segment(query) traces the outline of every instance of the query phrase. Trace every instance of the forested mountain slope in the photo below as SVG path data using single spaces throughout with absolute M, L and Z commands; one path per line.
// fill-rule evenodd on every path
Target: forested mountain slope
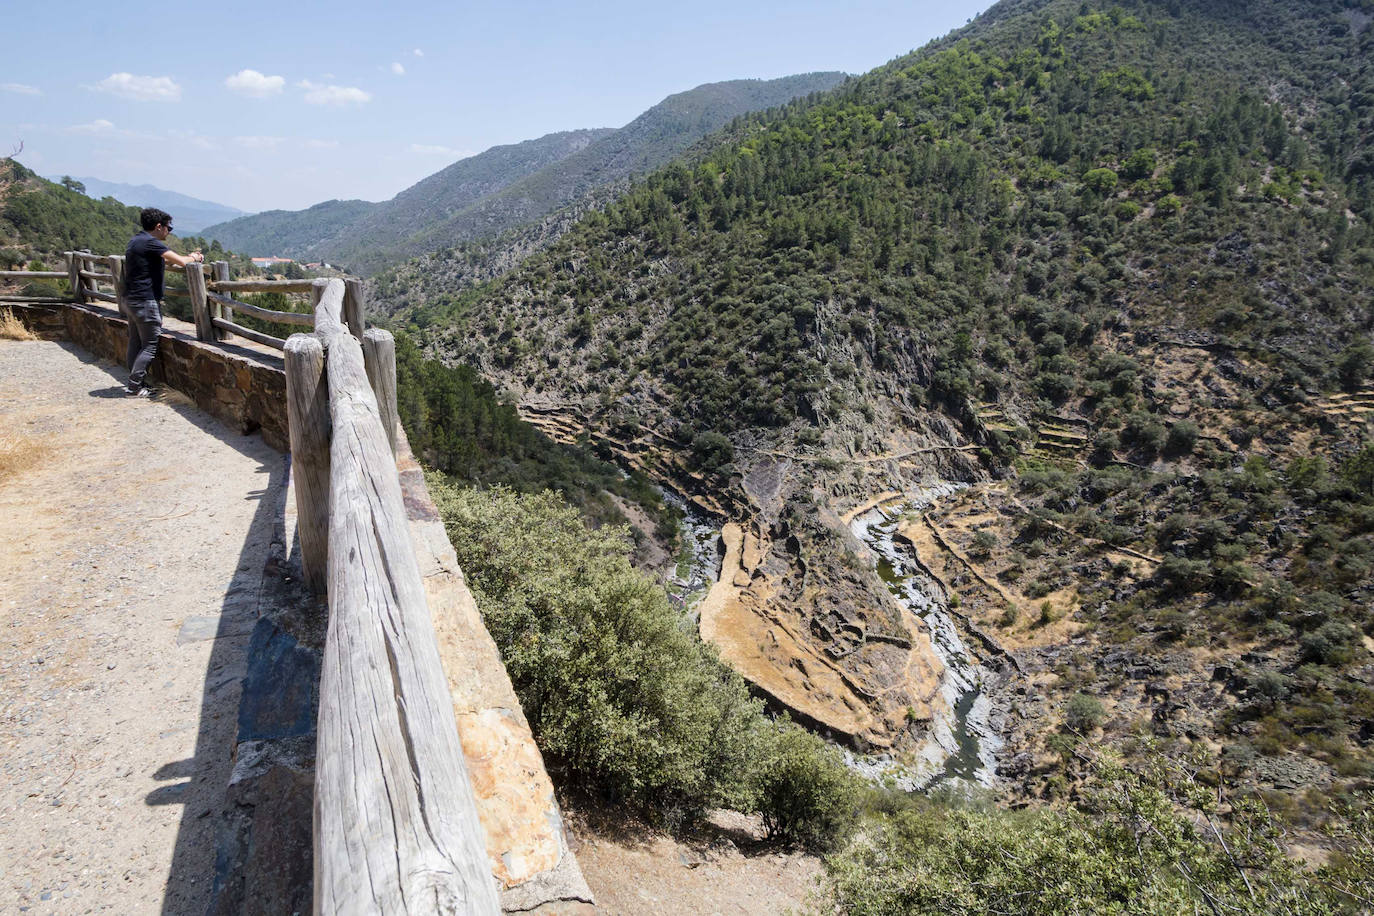
M 66 268 L 53 259 L 70 250 L 89 250 L 100 255 L 123 253 L 131 236 L 139 231 L 139 208 L 124 205 L 112 198 L 94 200 L 81 192 L 44 179 L 11 157 L 0 158 L 0 269 L 20 268 L 34 260 L 46 265 L 40 269 L 62 270 Z M 208 260 L 221 259 L 230 261 L 236 275 L 256 272 L 248 260 L 197 237 L 171 236 L 168 244 L 180 253 L 202 247 Z M 24 284 L 35 295 L 53 295 L 66 286 L 65 280 L 56 285 L 44 281 Z
M 412 232 L 436 222 L 575 152 L 608 131 L 586 130 L 550 134 L 538 139 L 496 147 L 454 163 L 405 190 L 389 201 L 378 203 L 357 200 L 324 202 L 302 211 L 268 211 L 208 227 L 205 233 L 229 246 L 263 255 L 278 254 L 300 259 L 328 259 L 342 262 L 344 255 L 365 243 L 394 245 L 400 232 Z
M 383 203 L 333 202 L 299 213 L 275 211 L 209 228 L 207 233 L 240 248 L 274 244 L 276 253 L 332 260 L 365 275 L 403 259 L 477 240 L 491 239 L 571 205 L 578 213 L 620 191 L 631 176 L 646 174 L 741 114 L 777 106 L 797 97 L 835 87 L 846 77 L 839 73 L 815 73 L 770 80 L 739 80 L 705 85 L 669 97 L 622 128 L 574 131 L 493 149 L 451 165 Z
M 130 237 L 138 228 L 138 209 L 126 206 L 112 199 L 96 201 L 79 192 L 45 180 L 12 158 L 2 158 L 0 162 L 0 246 L 4 246 L 6 266 L 32 256 L 86 248 L 103 254 L 122 253 Z
M 353 259 L 369 267 L 406 256 L 419 255 L 470 240 L 489 240 L 569 206 L 584 211 L 624 190 L 627 181 L 665 164 L 704 136 L 720 128 L 742 114 L 772 108 L 799 97 L 832 89 L 846 78 L 843 73 L 829 72 L 791 76 L 772 80 L 739 80 L 708 84 L 670 96 L 621 128 L 607 133 L 582 150 L 482 200 L 466 212 L 427 226 L 382 258 L 359 252 Z
M 1028 792 L 1056 792 L 1073 773 L 1073 754 L 1050 754 L 1063 700 L 1080 691 L 1105 699 L 1088 726 L 1115 740 L 1140 730 L 1229 750 L 1261 786 L 1369 780 L 1374 712 L 1370 662 L 1374 453 L 1367 447 L 1374 246 L 1374 33 L 1369 2 L 1138 2 L 1106 7 L 1063 0 L 1008 0 L 953 36 L 818 97 L 737 122 L 722 141 L 664 169 L 507 276 L 427 317 L 431 351 L 473 364 L 518 396 L 522 411 L 567 436 L 581 430 L 712 502 L 744 528 L 735 599 L 798 640 L 804 663 L 769 688 L 805 702 L 802 714 L 861 743 L 900 746 L 936 700 L 914 662 L 924 634 L 900 618 L 854 551 L 839 517 L 875 497 L 937 477 L 970 481 L 983 512 L 947 507 L 948 580 L 972 621 L 1002 643 L 1029 680 L 1005 706 L 1012 774 Z M 815 688 L 818 662 L 840 672 L 830 695 Z M 1136 676 L 1160 683 L 1143 699 Z

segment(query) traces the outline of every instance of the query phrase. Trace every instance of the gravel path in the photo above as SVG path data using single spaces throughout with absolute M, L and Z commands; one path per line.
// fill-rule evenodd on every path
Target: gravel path
M 204 914 L 214 870 L 214 825 L 228 779 L 243 661 L 285 478 L 283 456 L 254 437 L 233 433 L 171 391 L 149 401 L 124 398 L 117 387 L 124 374 L 66 343 L 0 340 L 0 436 L 20 443 L 35 458 L 27 468 L 0 477 L 0 879 L 0 913 Z

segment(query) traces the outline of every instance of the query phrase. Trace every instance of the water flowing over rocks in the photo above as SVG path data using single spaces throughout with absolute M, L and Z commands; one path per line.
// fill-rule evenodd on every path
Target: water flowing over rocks
M 696 609 L 711 587 L 720 577 L 722 558 L 719 526 L 693 505 L 672 491 L 660 487 L 665 502 L 682 512 L 679 534 L 682 546 L 677 557 L 663 577 L 665 589 L 675 606 L 687 612 L 695 622 L 698 616 Z
M 851 767 L 874 779 L 891 778 L 899 787 L 909 790 L 928 789 L 947 781 L 960 781 L 990 787 L 996 780 L 996 755 L 1003 743 L 993 725 L 994 707 L 983 686 L 998 676 L 983 665 L 962 639 L 959 626 L 949 608 L 949 595 L 925 570 L 910 544 L 897 533 L 902 515 L 922 511 L 938 499 L 958 491 L 964 484 L 940 483 L 919 490 L 861 514 L 850 522 L 852 533 L 872 550 L 878 572 L 898 602 L 929 629 L 931 646 L 945 667 L 940 693 L 945 703 L 932 720 L 926 736 L 911 761 L 899 762 L 892 754 L 873 757 L 849 754 Z

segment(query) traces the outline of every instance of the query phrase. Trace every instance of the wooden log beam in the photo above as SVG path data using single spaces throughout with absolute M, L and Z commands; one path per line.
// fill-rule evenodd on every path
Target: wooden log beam
M 81 303 L 85 301 L 83 294 L 83 286 L 80 274 L 80 259 L 77 252 L 68 251 L 64 253 L 68 265 L 67 274 L 68 281 L 71 288 L 72 297 L 76 302 Z
M 212 272 L 214 277 L 212 283 L 227 282 L 230 276 L 230 270 L 228 262 L 224 260 L 213 262 Z M 233 309 L 225 307 L 223 302 L 216 300 L 212 307 L 212 314 L 227 321 L 234 321 Z
M 343 306 L 343 319 L 353 336 L 361 341 L 366 327 L 365 318 L 365 293 L 362 281 L 358 279 L 348 279 L 344 281 L 345 287 Z
M 394 457 L 397 447 L 397 429 L 398 421 L 396 360 L 395 355 L 395 341 L 391 332 L 378 328 L 370 328 L 363 333 L 362 346 L 368 380 L 378 404 L 380 418 Z
M 313 281 L 310 290 L 315 316 L 314 328 L 328 347 L 328 338 L 340 333 L 347 333 L 347 329 L 342 322 L 342 311 L 344 292 L 344 284 L 342 280 L 321 278 Z
M 322 660 L 314 812 L 315 913 L 500 913 L 498 900 L 424 592 L 408 529 L 396 467 L 366 378 L 360 344 L 340 328 L 326 337 L 331 428 L 328 584 L 330 623 Z M 324 289 L 320 299 L 332 300 L 332 290 Z M 330 323 L 322 314 L 316 326 Z
M 114 277 L 110 274 L 106 272 L 98 272 L 94 271 L 80 270 L 79 273 L 82 279 L 97 282 L 113 282 Z
M 40 271 L 18 270 L 12 270 L 8 271 L 0 271 L 0 280 L 11 279 L 63 279 L 69 276 L 67 272 L 63 271 Z
M 185 265 L 188 291 L 190 295 L 194 322 L 196 327 L 197 338 L 202 341 L 213 341 L 217 340 L 216 331 L 212 323 L 212 317 L 208 308 L 205 283 L 201 263 L 192 262 Z
M 279 311 L 262 308 L 258 306 L 236 300 L 230 297 L 214 292 L 207 292 L 207 298 L 212 302 L 236 309 L 252 316 L 275 322 L 313 328 L 314 324 L 314 318 L 312 314 Z
M 89 299 L 94 299 L 105 302 L 113 303 L 117 305 L 119 301 L 119 297 L 115 294 L 93 289 L 86 289 L 84 296 Z
M 0 302 L 23 304 L 57 305 L 76 304 L 73 300 L 67 299 L 48 297 L 33 297 L 18 295 L 0 295 Z
M 127 315 L 126 292 L 124 281 L 124 256 L 112 255 L 106 258 L 106 265 L 113 278 L 112 283 L 116 297 L 117 308 L 122 315 Z
M 311 280 L 217 280 L 212 283 L 210 288 L 220 292 L 296 292 L 305 293 L 310 291 L 312 284 Z
M 291 459 L 291 476 L 297 512 L 297 535 L 300 543 L 302 567 L 306 583 L 316 594 L 324 595 L 327 582 L 330 422 L 323 345 L 316 337 L 306 334 L 294 334 L 284 342 L 284 360 Z
M 285 340 L 274 336 L 257 331 L 227 320 L 218 318 L 210 318 L 211 323 L 214 328 L 221 333 L 221 339 L 228 339 L 231 334 L 236 334 L 252 341 L 280 350 L 284 349 Z

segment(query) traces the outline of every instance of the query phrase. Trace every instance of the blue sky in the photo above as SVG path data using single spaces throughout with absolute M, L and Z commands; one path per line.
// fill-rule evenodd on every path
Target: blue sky
M 247 210 L 296 209 L 333 198 L 384 199 L 467 154 L 561 130 L 621 126 L 666 96 L 708 82 L 829 70 L 861 73 L 957 28 L 990 4 L 990 0 L 851 0 L 771 2 L 704 0 L 695 3 L 405 2 L 266 3 L 255 0 L 220 7 L 148 6 L 137 29 L 126 7 L 77 0 L 36 15 L 10 16 L 0 71 L 0 155 L 24 144 L 19 160 L 41 174 L 90 176 L 130 184 L 147 183 Z

